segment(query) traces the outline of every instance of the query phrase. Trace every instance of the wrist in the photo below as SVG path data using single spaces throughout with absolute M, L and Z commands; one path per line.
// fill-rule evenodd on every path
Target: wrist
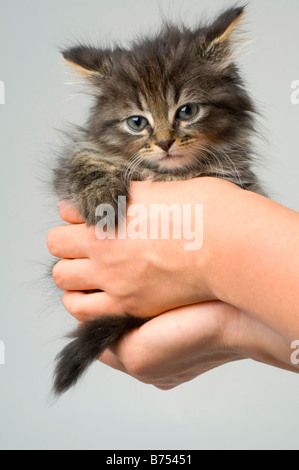
M 242 228 L 238 222 L 242 213 L 242 204 L 248 193 L 236 185 L 225 180 L 214 178 L 201 178 L 197 180 L 199 185 L 198 190 L 200 200 L 203 205 L 203 246 L 199 253 L 194 255 L 194 264 L 198 275 L 196 281 L 197 285 L 201 284 L 205 281 L 205 287 L 211 301 L 218 299 L 226 303 L 230 303 L 226 297 L 226 292 L 223 292 L 222 278 L 229 275 L 229 251 L 234 246 L 233 236 L 238 243 L 238 228 Z
M 296 373 L 299 373 L 299 366 L 292 363 L 292 346 L 290 340 L 249 315 L 236 308 L 226 304 L 222 304 L 224 317 L 222 325 L 223 329 L 223 337 L 222 335 L 223 346 L 226 351 L 230 351 L 239 359 L 248 359 L 278 368 Z
M 234 306 L 219 301 L 213 302 L 217 306 L 217 327 L 218 347 L 223 350 L 223 353 L 228 354 L 236 360 L 247 359 L 251 358 L 248 346 L 248 339 L 243 333 L 246 329 L 247 319 L 246 315 Z
M 298 213 L 255 193 L 238 188 L 232 190 L 228 185 L 222 193 L 218 191 L 218 208 L 214 200 L 211 205 L 207 206 L 205 224 L 205 239 L 207 244 L 205 273 L 210 291 L 216 298 L 249 313 L 258 320 L 291 339 L 295 339 L 298 331 L 298 317 L 295 313 L 298 309 L 298 265 L 299 261 L 298 242 Z M 220 183 L 217 187 L 221 188 Z

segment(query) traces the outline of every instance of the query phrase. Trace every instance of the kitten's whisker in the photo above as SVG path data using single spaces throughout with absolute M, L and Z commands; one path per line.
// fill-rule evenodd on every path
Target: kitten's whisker
M 128 174 L 130 173 L 130 169 L 132 165 L 133 165 L 135 161 L 138 157 L 138 154 L 134 154 L 128 161 L 123 170 L 123 174 L 122 176 L 124 181 L 126 182 L 128 178 Z
M 129 184 L 131 180 L 134 173 L 134 172 L 142 161 L 143 160 L 141 156 L 138 154 L 136 154 L 132 157 L 131 157 L 128 163 L 125 167 L 124 169 L 123 178 L 126 184 Z
M 210 151 L 209 149 L 210 153 L 216 161 L 217 163 L 221 168 L 222 172 L 222 176 L 225 177 L 225 172 L 224 168 L 223 163 L 219 157 L 218 157 L 216 152 L 218 151 L 222 157 L 225 154 L 221 151 L 223 150 L 217 149 L 215 146 L 214 148 L 215 152 L 214 153 L 211 149 Z M 209 146 L 213 148 L 211 145 Z
M 128 174 L 128 182 L 131 182 L 133 177 L 136 170 L 140 164 L 142 160 L 140 156 L 130 167 L 130 170 Z
M 223 156 L 228 161 L 229 165 L 232 169 L 237 181 L 237 184 L 242 187 L 244 186 L 242 182 L 242 179 L 240 173 L 235 164 L 233 160 L 229 155 L 228 153 L 216 146 L 213 146 L 215 150 L 219 152 L 221 156 Z
M 221 171 L 221 174 L 224 179 L 225 174 L 222 162 L 216 154 L 206 146 L 201 146 L 203 147 L 197 147 L 197 149 L 201 152 L 206 152 L 210 156 L 216 161 L 216 169 L 218 170 L 218 167 Z M 218 174 L 218 171 L 215 171 L 215 168 L 214 171 L 210 160 L 211 159 L 207 159 L 210 169 L 211 173 Z
M 244 187 L 240 173 L 235 164 L 233 160 L 229 155 L 228 152 L 225 152 L 224 149 L 218 147 L 218 146 L 211 144 L 207 144 L 209 145 L 199 148 L 198 146 L 198 150 L 204 151 L 211 155 L 216 162 L 218 166 L 214 169 L 214 173 L 218 174 L 218 168 L 221 169 L 221 174 L 223 178 L 230 177 L 232 181 L 239 185 L 240 187 Z M 228 168 L 224 168 L 223 161 L 228 165 Z M 211 169 L 211 163 L 210 166 Z

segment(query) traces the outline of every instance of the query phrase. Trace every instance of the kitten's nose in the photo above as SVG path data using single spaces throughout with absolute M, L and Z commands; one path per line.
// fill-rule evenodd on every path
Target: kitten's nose
M 163 150 L 167 152 L 169 152 L 168 151 L 175 141 L 175 139 L 168 139 L 166 140 L 160 140 L 156 142 L 156 145 L 160 147 Z

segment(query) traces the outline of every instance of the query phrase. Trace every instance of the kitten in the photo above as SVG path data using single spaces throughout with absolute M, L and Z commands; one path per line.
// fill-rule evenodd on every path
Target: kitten
M 223 178 L 236 184 L 244 189 L 264 194 L 262 187 L 252 169 L 251 137 L 254 130 L 255 107 L 246 91 L 233 58 L 233 33 L 244 13 L 244 7 L 227 9 L 212 24 L 199 26 L 194 29 L 165 25 L 157 35 L 133 42 L 131 48 L 101 49 L 79 45 L 63 52 L 64 58 L 81 72 L 91 87 L 95 102 L 85 129 L 81 129 L 79 134 L 61 158 L 54 173 L 54 187 L 59 198 L 69 201 L 77 207 L 89 225 L 95 225 L 98 220 L 95 214 L 96 207 L 100 204 L 111 204 L 117 212 L 117 196 L 128 196 L 129 180 L 172 181 L 207 176 Z M 124 334 L 148 321 L 128 314 L 127 316 L 106 316 L 86 322 L 69 336 L 74 339 L 58 354 L 55 374 L 54 393 L 59 395 L 75 384 L 87 367 Z

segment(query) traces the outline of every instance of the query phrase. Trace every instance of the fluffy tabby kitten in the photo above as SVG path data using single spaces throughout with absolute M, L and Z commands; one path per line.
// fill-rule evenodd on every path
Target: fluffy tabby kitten
M 95 208 L 102 203 L 111 204 L 117 209 L 118 196 L 127 196 L 130 180 L 172 181 L 203 176 L 212 176 L 226 179 L 248 190 L 264 193 L 252 169 L 251 136 L 254 130 L 254 118 L 255 108 L 244 87 L 233 58 L 233 33 L 244 13 L 244 6 L 226 10 L 213 22 L 208 25 L 201 25 L 192 30 L 182 26 L 164 25 L 160 33 L 150 38 L 142 38 L 132 44 L 130 49 L 119 47 L 104 49 L 79 45 L 63 52 L 64 58 L 82 74 L 90 84 L 95 100 L 86 128 L 81 131 L 60 159 L 54 175 L 54 186 L 58 196 L 73 203 L 84 217 L 89 225 L 96 224 Z M 75 384 L 85 369 L 126 332 L 149 321 L 129 315 L 125 316 L 107 316 L 88 321 L 70 335 L 73 339 L 57 357 L 55 375 L 54 392 L 59 395 Z

